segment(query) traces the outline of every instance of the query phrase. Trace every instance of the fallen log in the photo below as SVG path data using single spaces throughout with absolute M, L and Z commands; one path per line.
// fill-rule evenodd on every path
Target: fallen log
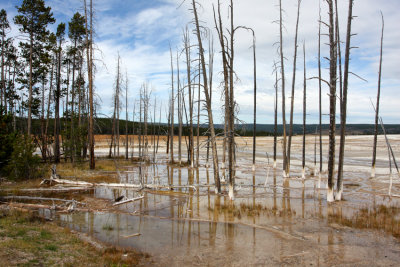
M 77 201 L 72 199 L 72 200 L 56 198 L 35 197 L 28 196 L 4 196 L 1 198 L 6 199 L 13 199 L 30 200 L 36 200 L 53 201 L 57 201 L 71 203 L 71 202 L 82 205 L 86 205 L 85 203 Z
M 41 185 L 46 184 L 64 184 L 78 186 L 95 187 L 93 186 L 115 187 L 129 188 L 148 189 L 158 190 L 159 189 L 167 189 L 172 190 L 175 188 L 192 188 L 193 190 L 197 190 L 195 185 L 166 185 L 148 184 L 142 185 L 138 184 L 116 183 L 92 183 L 81 181 L 75 181 L 63 179 L 53 178 L 49 178 L 51 179 L 46 179 L 41 182 Z
M 61 184 L 74 185 L 91 187 L 95 185 L 92 183 L 81 181 L 74 181 L 65 179 L 53 178 L 53 176 L 49 178 L 51 179 L 45 179 L 42 181 L 40 185 L 47 184 L 51 185 L 54 184 Z
M 83 187 L 79 186 L 81 187 L 68 187 L 50 188 L 32 188 L 18 189 L 18 192 L 55 192 L 59 193 L 73 191 L 82 191 L 93 190 L 93 187 Z M 13 189 L 0 189 L 0 192 L 14 192 L 17 190 Z
M 138 197 L 129 199 L 114 203 L 113 206 L 115 206 L 131 202 L 139 200 L 144 198 L 144 196 L 142 196 Z
M 15 207 L 31 209 L 45 209 L 54 210 L 58 212 L 67 212 L 67 207 L 65 207 L 54 205 L 35 204 L 25 203 L 8 202 L 7 205 L 11 207 Z M 83 212 L 87 212 L 91 211 L 90 209 L 86 208 L 76 208 L 73 210 Z
M 127 238 L 139 236 L 142 235 L 140 233 L 136 233 L 134 234 L 123 236 L 121 237 L 126 238 Z

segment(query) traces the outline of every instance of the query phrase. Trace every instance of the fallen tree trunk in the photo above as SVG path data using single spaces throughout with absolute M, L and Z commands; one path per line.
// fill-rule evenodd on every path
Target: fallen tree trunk
M 160 189 L 167 189 L 172 190 L 175 188 L 191 188 L 196 191 L 196 187 L 192 185 L 168 185 L 146 184 L 142 185 L 138 184 L 134 184 L 112 183 L 92 183 L 81 181 L 75 181 L 63 179 L 53 178 L 49 178 L 51 179 L 44 179 L 41 183 L 41 185 L 46 184 L 63 184 L 79 186 L 85 186 L 92 187 L 96 186 L 115 187 L 130 188 L 147 189 L 151 189 L 155 190 Z
M 139 200 L 144 198 L 144 196 L 142 196 L 138 197 L 129 199 L 114 203 L 113 206 L 115 206 L 131 202 Z
M 74 202 L 77 204 L 86 205 L 86 203 L 76 201 L 72 199 L 72 200 L 56 198 L 51 198 L 39 197 L 21 196 L 3 196 L 2 199 L 13 199 L 30 200 L 37 200 L 52 201 L 69 202 L 67 203 Z

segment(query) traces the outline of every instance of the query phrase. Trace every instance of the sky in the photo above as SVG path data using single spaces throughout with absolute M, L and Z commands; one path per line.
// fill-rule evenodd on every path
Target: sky
M 112 116 L 112 99 L 116 73 L 117 55 L 121 57 L 123 73 L 128 75 L 128 107 L 131 115 L 141 84 L 147 83 L 157 101 L 157 106 L 162 105 L 163 122 L 167 118 L 166 113 L 171 84 L 170 46 L 173 52 L 175 62 L 177 53 L 182 50 L 182 34 L 186 26 L 192 28 L 192 16 L 189 0 L 93 0 L 95 11 L 95 41 L 96 75 L 95 79 L 96 95 L 100 103 L 98 113 L 102 116 Z M 399 105 L 400 101 L 400 69 L 397 64 L 400 60 L 400 32 L 398 28 L 398 10 L 400 10 L 400 0 L 355 0 L 353 11 L 354 16 L 352 32 L 357 34 L 352 37 L 351 41 L 353 48 L 351 54 L 350 71 L 363 78 L 364 81 L 351 74 L 349 79 L 347 123 L 374 123 L 374 112 L 371 102 L 376 102 L 381 28 L 381 11 L 385 20 L 380 113 L 385 123 L 400 123 Z M 256 37 L 257 69 L 257 123 L 273 124 L 274 111 L 275 77 L 272 66 L 279 60 L 277 41 L 279 41 L 279 15 L 278 0 L 234 0 L 234 26 L 245 26 L 254 29 Z M 310 78 L 318 76 L 318 45 L 319 9 L 323 23 L 328 21 L 327 4 L 322 0 L 302 0 L 300 7 L 297 66 L 295 92 L 294 123 L 302 123 L 303 75 L 303 42 L 306 50 L 307 102 L 307 123 L 318 123 L 318 81 Z M 238 118 L 251 124 L 253 120 L 253 74 L 252 37 L 251 32 L 241 29 L 235 33 L 235 59 L 234 68 L 238 78 L 235 84 L 235 99 L 239 107 Z M 212 6 L 217 0 L 198 0 L 201 5 L 198 11 L 202 25 L 210 29 L 215 43 L 213 107 L 214 119 L 216 123 L 223 123 L 221 95 L 221 56 L 214 25 Z M 283 48 L 285 57 L 286 85 L 286 106 L 290 104 L 290 92 L 292 84 L 295 28 L 298 0 L 283 0 L 284 18 Z M 50 6 L 57 22 L 49 28 L 54 31 L 59 22 L 67 23 L 76 11 L 83 13 L 83 0 L 47 0 L 46 5 Z M 17 13 L 16 7 L 23 1 L 9 0 L 1 0 L 0 7 L 6 9 L 12 28 L 10 35 L 18 36 L 18 27 L 12 23 L 12 19 Z M 339 22 L 342 40 L 345 40 L 348 6 L 348 1 L 338 1 Z M 324 79 L 329 80 L 327 60 L 323 58 L 329 56 L 328 44 L 328 36 L 322 35 L 321 56 Z M 327 86 L 323 84 L 322 92 L 323 114 L 329 114 L 329 99 Z M 226 27 L 228 27 L 228 0 L 221 0 L 222 16 Z M 181 78 L 186 79 L 184 55 L 180 56 Z M 323 115 L 323 123 L 329 123 L 328 115 Z M 194 44 L 197 36 L 191 34 L 191 40 Z M 327 28 L 322 25 L 322 33 L 327 34 Z M 287 108 L 285 119 L 289 119 L 289 108 Z M 124 106 L 121 117 L 125 116 Z M 279 99 L 278 110 L 281 108 Z

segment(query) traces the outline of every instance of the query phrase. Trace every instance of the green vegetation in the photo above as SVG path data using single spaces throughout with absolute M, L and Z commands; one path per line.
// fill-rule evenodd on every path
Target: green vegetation
M 13 210 L 0 209 L 0 261 L 2 266 L 133 266 L 144 260 L 148 261 L 148 255 L 138 253 L 134 251 L 125 251 L 114 248 L 104 248 L 104 251 L 97 251 L 91 246 L 85 243 L 67 229 L 58 226 L 53 223 L 46 222 L 41 218 L 32 213 Z

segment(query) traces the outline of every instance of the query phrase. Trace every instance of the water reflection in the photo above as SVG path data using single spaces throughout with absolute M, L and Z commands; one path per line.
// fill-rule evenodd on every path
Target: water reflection
M 282 179 L 277 169 L 271 170 L 271 178 L 264 187 L 268 173 L 264 169 L 251 173 L 239 163 L 236 171 L 238 188 L 235 202 L 229 201 L 227 194 L 215 194 L 212 185 L 212 170 L 201 167 L 196 169 L 173 166 L 166 164 L 143 164 L 120 173 L 120 181 L 124 183 L 149 183 L 165 185 L 200 185 L 197 190 L 190 188 L 164 189 L 158 191 L 101 187 L 95 187 L 94 197 L 112 201 L 117 197 L 123 195 L 127 198 L 137 197 L 140 193 L 144 195 L 143 199 L 118 206 L 113 212 L 103 213 L 85 213 L 63 214 L 58 216 L 64 225 L 76 230 L 86 232 L 102 241 L 123 247 L 133 247 L 159 257 L 165 265 L 192 265 L 194 257 L 200 265 L 250 265 L 275 265 L 282 262 L 291 265 L 313 264 L 318 265 L 331 264 L 334 259 L 323 255 L 343 255 L 343 260 L 352 258 L 350 254 L 346 254 L 346 241 L 352 238 L 363 239 L 363 237 L 339 227 L 346 222 L 339 218 L 350 218 L 357 207 L 342 204 L 338 207 L 326 204 L 322 198 L 324 190 L 316 188 L 316 180 L 309 177 L 305 180 L 292 178 Z M 377 206 L 382 200 L 376 195 L 371 201 Z M 373 251 L 373 246 L 367 246 L 362 249 Z M 140 236 L 126 237 L 139 232 Z M 223 185 L 223 192 L 228 189 Z M 45 216 L 56 216 L 51 213 Z

